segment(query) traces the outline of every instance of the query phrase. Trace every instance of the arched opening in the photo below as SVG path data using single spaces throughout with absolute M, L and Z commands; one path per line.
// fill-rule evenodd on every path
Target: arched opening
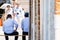
M 29 26 L 29 35 L 28 36 L 29 36 L 29 40 L 40 40 L 40 0 L 28 0 L 29 1 L 29 3 L 26 3 L 27 0 L 25 1 L 25 3 L 23 2 L 23 0 L 20 1 L 20 0 L 19 1 L 21 2 L 22 5 L 21 5 L 25 9 L 28 9 L 24 11 L 28 11 L 30 13 L 30 26 Z M 28 8 L 27 5 L 29 5 Z M 19 36 L 22 36 L 22 35 L 19 35 Z M 4 35 L 1 35 L 4 36 Z M 22 2 L 23 2 L 23 3 Z M 25 7 L 26 6 L 26 7 Z M 25 8 L 24 7 L 25 7 Z M 36 30 L 35 30 L 36 29 Z

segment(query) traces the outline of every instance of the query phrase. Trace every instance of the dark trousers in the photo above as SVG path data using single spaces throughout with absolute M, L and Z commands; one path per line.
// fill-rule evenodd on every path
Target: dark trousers
M 26 40 L 26 36 L 24 35 L 28 35 L 28 32 L 23 32 L 22 40 Z
M 15 40 L 18 40 L 18 35 L 17 37 L 18 33 L 17 31 L 15 32 L 14 32 L 10 34 L 4 33 L 6 35 L 5 38 L 7 40 L 9 40 L 8 35 L 10 36 L 15 35 L 16 35 L 15 38 Z

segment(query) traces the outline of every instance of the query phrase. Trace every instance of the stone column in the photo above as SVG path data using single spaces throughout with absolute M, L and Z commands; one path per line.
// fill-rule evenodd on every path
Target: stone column
M 55 38 L 54 33 L 55 35 L 54 31 L 55 33 L 54 26 L 54 0 L 40 0 L 41 4 L 40 2 L 40 22 L 41 24 L 40 25 L 41 29 L 40 27 L 41 31 L 40 29 L 41 35 L 41 40 L 54 40 L 55 39 L 54 36 Z M 41 10 L 42 10 L 42 11 L 41 12 Z
M 31 40 L 40 40 L 40 1 L 38 0 L 31 0 L 31 5 L 30 3 L 31 6 L 30 8 L 31 10 L 30 14 L 31 12 L 31 26 L 32 24 L 31 29 Z M 39 36 L 38 37 L 38 35 L 39 35 Z

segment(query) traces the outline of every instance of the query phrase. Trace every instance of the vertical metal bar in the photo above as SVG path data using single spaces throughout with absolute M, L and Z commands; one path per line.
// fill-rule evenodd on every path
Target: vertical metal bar
M 38 40 L 38 0 L 35 0 L 35 30 L 36 28 L 35 33 L 35 40 Z
M 29 12 L 30 16 L 29 14 L 30 19 L 29 22 L 30 20 L 29 32 L 29 40 L 31 40 L 31 0 L 29 0 L 29 7 L 30 11 L 29 9 L 30 14 Z
M 35 0 L 33 0 L 33 40 L 35 40 Z
M 38 0 L 38 40 L 40 40 L 40 0 Z
M 40 0 L 40 40 L 44 40 L 44 14 L 43 16 L 44 12 L 44 0 Z

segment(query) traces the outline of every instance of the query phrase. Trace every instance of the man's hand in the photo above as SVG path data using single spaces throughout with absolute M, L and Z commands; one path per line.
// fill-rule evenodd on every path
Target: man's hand
M 22 30 L 24 30 L 23 27 Z
M 16 28 L 14 31 L 16 32 Z
M 17 27 L 16 29 L 13 31 L 17 31 Z

